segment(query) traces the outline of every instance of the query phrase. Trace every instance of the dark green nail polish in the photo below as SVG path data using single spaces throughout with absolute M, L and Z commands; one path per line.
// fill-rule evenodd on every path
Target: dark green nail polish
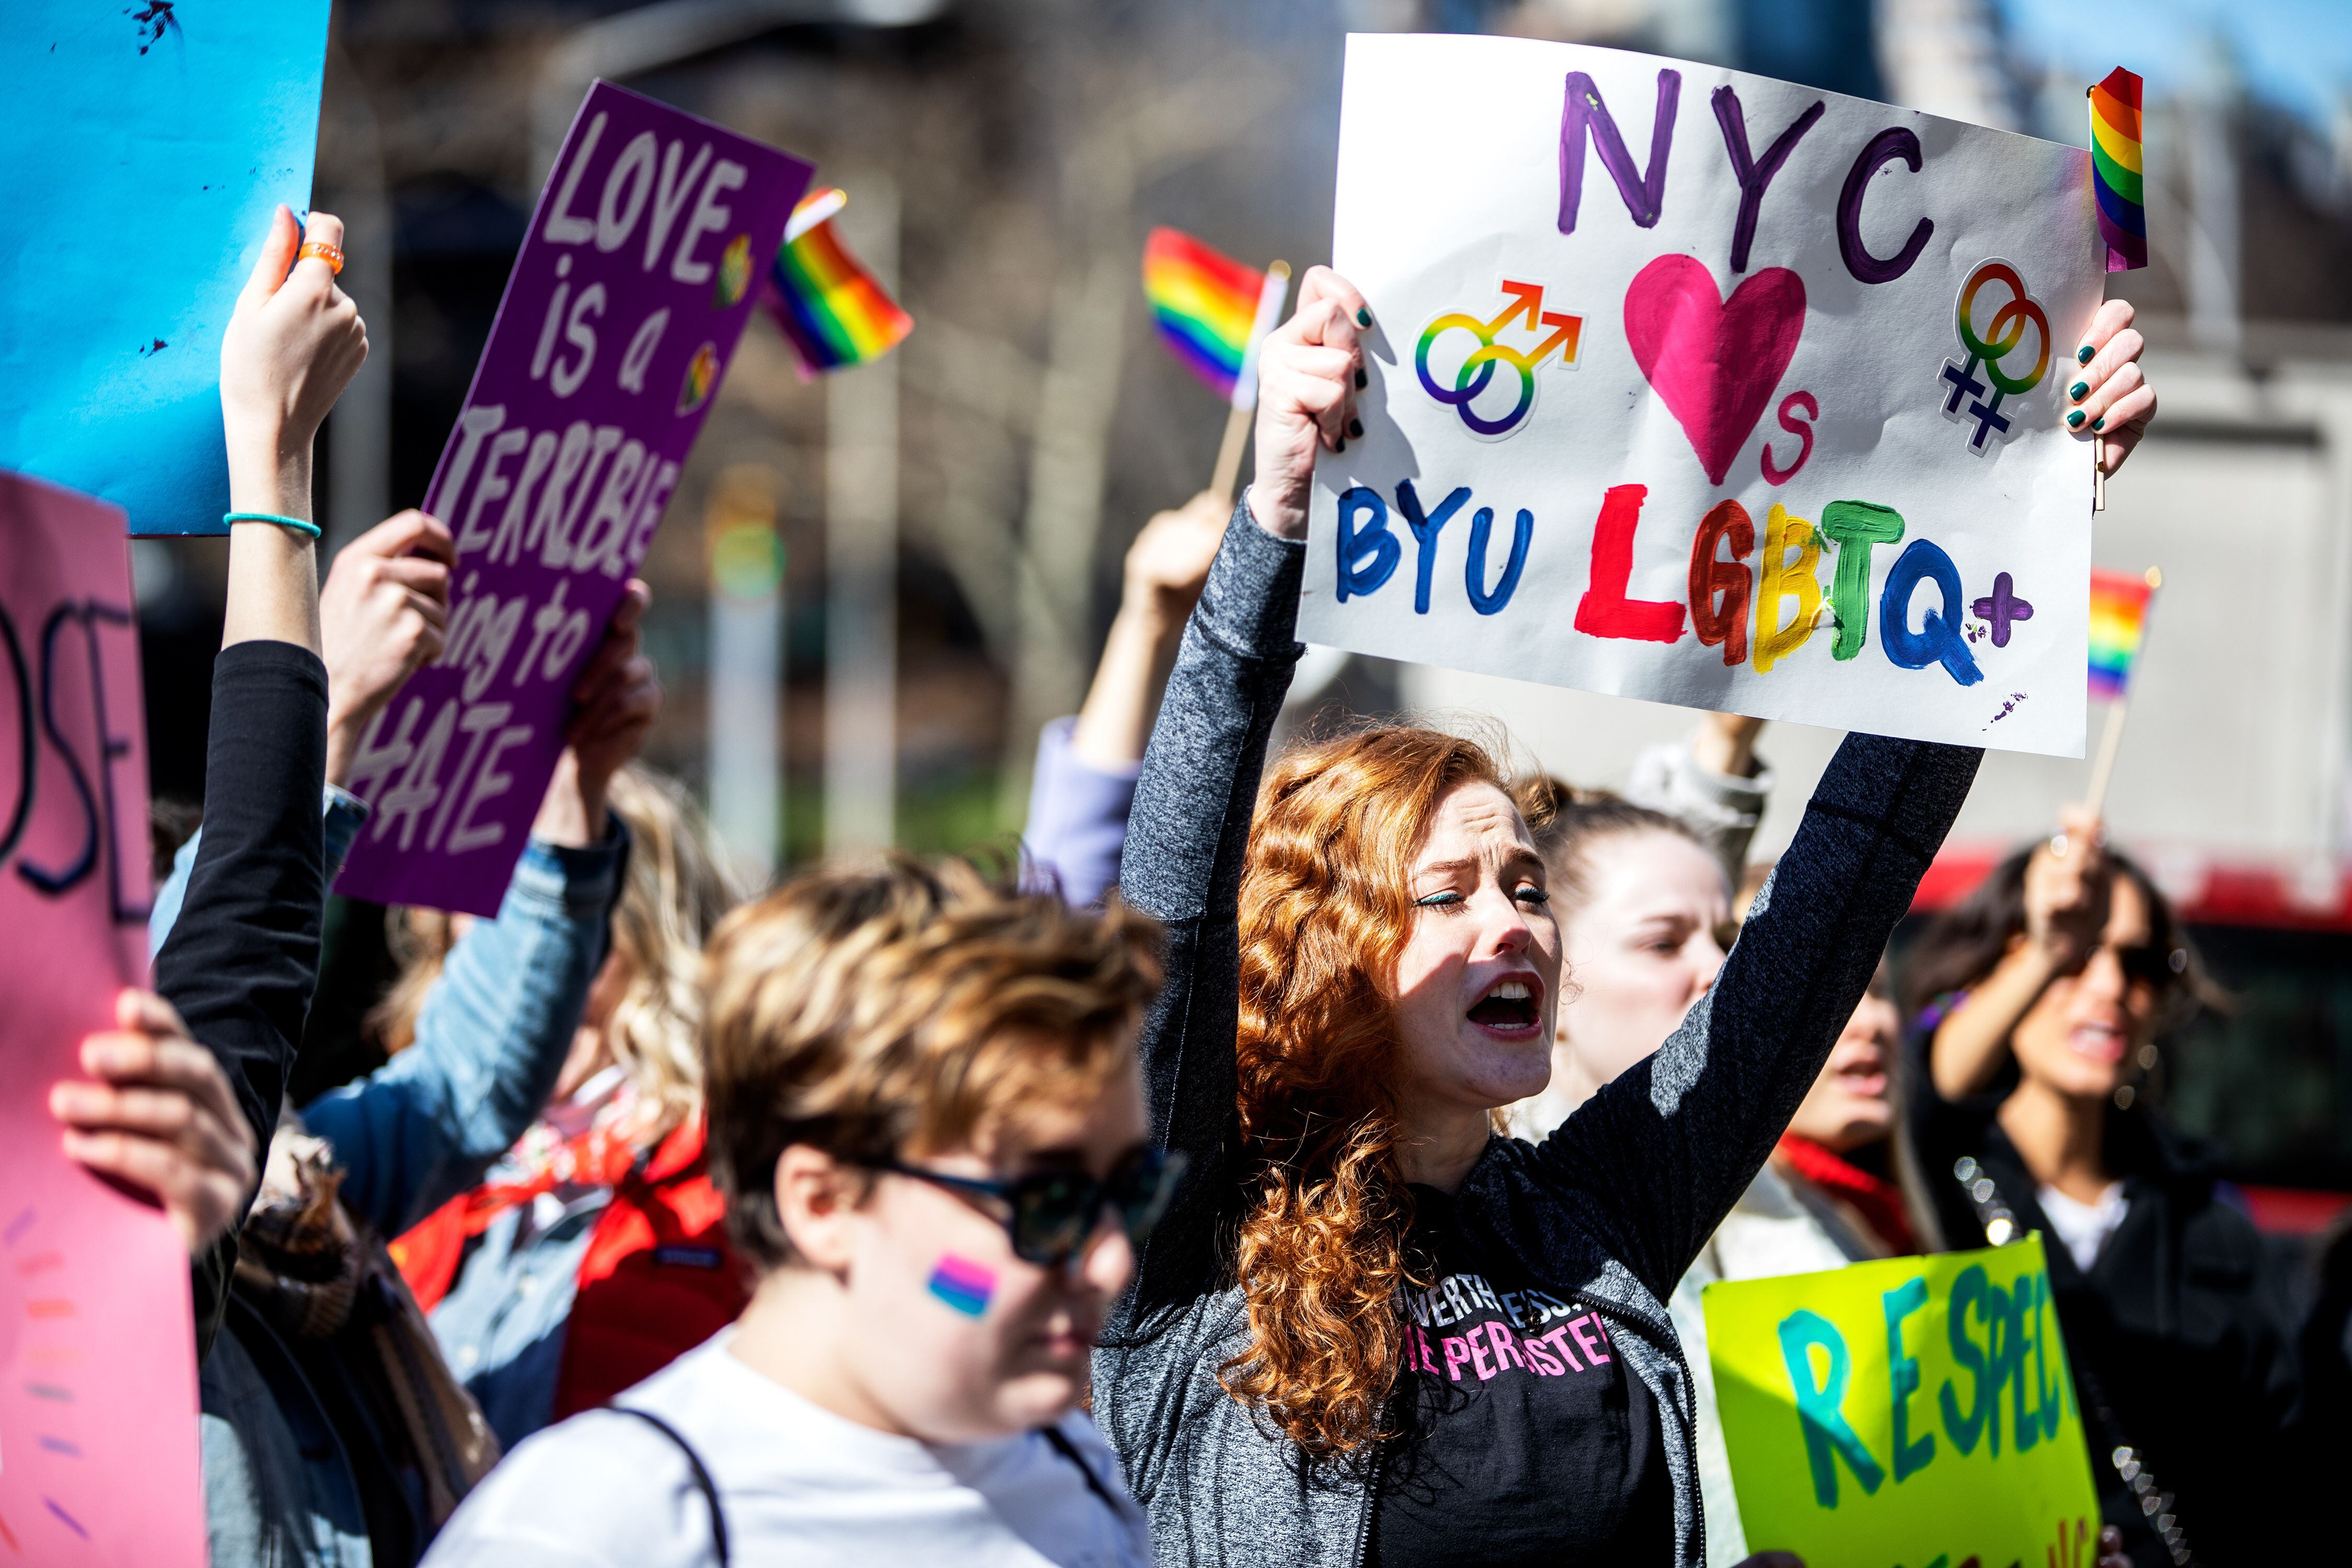
M 1335 452 L 1344 452 L 1347 440 L 1343 437 L 1336 440 L 1334 448 Z
M 1368 310 L 1360 308 L 1356 314 L 1358 324 L 1361 327 L 1369 328 L 1372 322 Z
M 1354 374 L 1354 384 L 1359 389 L 1362 389 L 1368 386 L 1368 376 L 1365 371 L 1359 369 Z
M 2091 428 L 2095 431 L 2103 431 L 2105 423 L 2104 416 L 2092 421 Z
M 2089 384 L 2085 381 L 2077 381 L 2069 390 L 2069 395 L 2072 400 L 2079 402 L 2085 396 L 2089 389 Z
M 1363 426 L 1360 419 L 1351 419 L 1348 426 L 1349 436 L 1360 438 L 1363 433 Z
M 2078 409 L 2070 413 L 2067 416 L 2067 423 L 2070 427 L 2079 428 L 2085 417 L 2084 412 Z
M 2078 363 L 2087 364 L 2095 356 L 2095 351 L 2092 346 L 2085 344 L 2078 349 L 2076 356 Z

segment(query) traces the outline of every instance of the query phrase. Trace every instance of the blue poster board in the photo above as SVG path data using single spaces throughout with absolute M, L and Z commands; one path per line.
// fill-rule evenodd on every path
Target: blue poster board
M 20 469 L 122 506 L 133 534 L 222 533 L 227 490 L 217 384 L 222 333 L 279 202 L 304 215 L 309 205 L 331 0 L 12 0 L 0 38 L 0 468 Z

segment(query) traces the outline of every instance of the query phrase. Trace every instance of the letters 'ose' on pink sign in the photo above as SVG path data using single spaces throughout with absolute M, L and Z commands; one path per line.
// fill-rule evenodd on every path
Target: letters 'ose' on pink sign
M 140 667 L 123 513 L 120 508 L 15 473 L 0 471 L 0 1563 L 202 1568 L 205 1552 L 188 1256 L 159 1211 L 109 1186 L 65 1157 L 47 1101 L 51 1084 L 79 1076 L 78 1047 L 84 1035 L 111 1027 L 116 993 L 145 983 L 148 821 Z
M 583 101 L 537 207 L 459 421 L 441 458 L 425 507 L 454 531 L 459 556 L 445 654 L 411 681 L 364 736 L 350 786 L 373 807 L 336 887 L 346 896 L 495 915 L 562 745 L 570 689 L 647 547 L 740 337 L 813 165 L 601 80 Z

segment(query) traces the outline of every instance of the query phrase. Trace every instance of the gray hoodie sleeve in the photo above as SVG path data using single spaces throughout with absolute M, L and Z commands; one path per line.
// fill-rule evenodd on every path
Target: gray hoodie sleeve
M 1852 733 L 1842 745 L 1815 791 L 1796 837 L 1758 897 L 1719 977 L 1658 1052 L 1602 1088 L 1541 1144 L 1538 1156 L 1563 1200 L 1581 1206 L 1587 1221 L 1654 1294 L 1664 1299 L 1770 1153 L 1874 972 L 1888 939 L 1967 796 L 1981 751 Z
M 1306 547 L 1268 535 L 1247 513 L 1245 500 L 1237 509 L 1182 640 L 1138 782 L 1119 875 L 1120 896 L 1166 926 L 1166 982 L 1147 1016 L 1140 1047 L 1154 1139 L 1189 1157 L 1192 1172 L 1140 1258 L 1133 1307 L 1145 1314 L 1219 1284 L 1215 1235 L 1230 1194 L 1235 1111 L 1238 963 L 1237 901 L 1255 802 L 1269 737 L 1301 649 L 1293 638 Z

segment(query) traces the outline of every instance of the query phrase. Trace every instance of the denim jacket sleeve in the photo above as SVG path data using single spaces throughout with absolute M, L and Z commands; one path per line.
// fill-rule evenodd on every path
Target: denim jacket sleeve
M 341 1194 L 346 1204 L 388 1237 L 397 1235 L 451 1197 L 471 1187 L 540 1114 L 569 1048 L 607 941 L 607 919 L 622 883 L 628 843 L 616 820 L 614 837 L 584 848 L 559 847 L 533 839 L 518 863 L 496 921 L 476 923 L 457 944 L 419 1015 L 415 1043 L 378 1071 L 312 1101 L 302 1113 L 310 1131 L 330 1141 L 346 1173 Z
M 364 801 L 331 783 L 325 785 L 322 795 L 322 843 L 325 882 L 331 889 L 357 835 L 372 810 Z M 175 852 L 172 873 L 152 900 L 149 921 L 151 959 L 159 952 L 179 917 L 203 836 L 202 826 Z

